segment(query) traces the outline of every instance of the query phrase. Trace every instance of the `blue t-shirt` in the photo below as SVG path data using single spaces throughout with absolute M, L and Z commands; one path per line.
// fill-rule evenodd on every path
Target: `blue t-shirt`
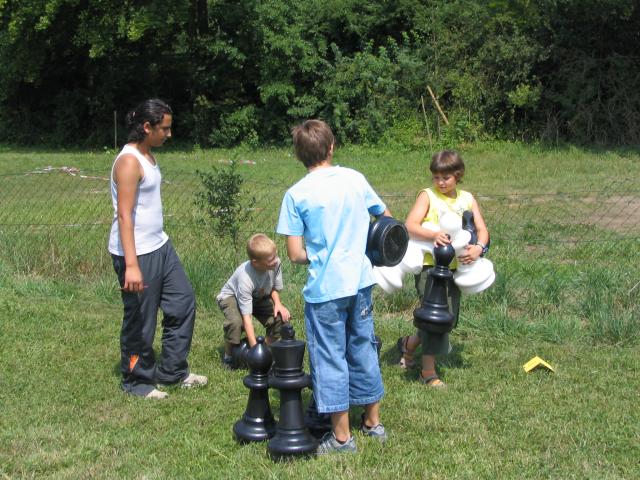
M 310 262 L 307 282 L 303 290 L 304 300 L 309 303 L 319 303 L 355 295 L 359 290 L 375 283 L 370 262 L 365 254 L 370 215 L 381 215 L 387 208 L 362 174 L 352 169 L 336 166 L 317 169 L 309 173 L 289 189 L 284 196 L 276 229 L 277 233 L 289 236 L 303 236 L 307 255 Z

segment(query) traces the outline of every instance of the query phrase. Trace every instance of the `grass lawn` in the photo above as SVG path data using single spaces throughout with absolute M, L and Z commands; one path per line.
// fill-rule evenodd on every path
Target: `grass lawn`
M 639 197 L 640 155 L 632 151 L 606 152 L 494 144 L 470 146 L 463 150 L 468 171 L 464 187 L 480 193 L 494 242 L 489 256 L 499 273 L 495 286 L 481 295 L 463 298 L 460 325 L 452 334 L 453 352 L 439 363 L 446 390 L 427 389 L 417 382 L 418 370 L 404 371 L 397 367 L 396 338 L 412 332 L 411 313 L 417 301 L 410 285 L 390 297 L 375 291 L 376 332 L 383 340 L 381 362 L 386 391 L 381 415 L 390 437 L 384 447 L 356 433 L 359 454 L 274 464 L 268 457 L 265 444 L 238 445 L 232 437 L 232 427 L 245 410 L 248 392 L 241 382 L 246 372 L 222 370 L 219 359 L 222 338 L 221 315 L 212 300 L 236 261 L 229 247 L 190 222 L 193 211 L 192 192 L 198 183 L 172 183 L 163 188 L 170 220 L 167 228 L 196 288 L 199 306 L 190 362 L 194 371 L 209 376 L 210 385 L 198 390 L 170 389 L 167 401 L 145 401 L 125 396 L 119 389 L 119 333 L 122 308 L 104 245 L 107 225 L 86 226 L 93 219 L 109 218 L 109 199 L 102 180 L 87 179 L 81 189 L 74 184 L 78 177 L 58 176 L 53 183 L 42 183 L 43 176 L 7 175 L 49 166 L 71 166 L 103 176 L 112 162 L 112 153 L 0 151 L 0 272 L 0 478 L 509 478 L 640 478 L 639 298 L 640 228 L 633 206 Z M 167 150 L 158 154 L 165 178 L 178 178 L 230 158 L 253 161 L 241 167 L 251 185 L 263 185 L 257 194 L 265 207 L 259 223 L 247 228 L 272 232 L 282 191 L 305 172 L 286 150 L 186 152 Z M 406 214 L 416 190 L 427 185 L 425 153 L 358 148 L 339 149 L 338 162 L 362 170 L 400 218 Z M 286 263 L 283 301 L 292 309 L 297 336 L 304 338 L 301 293 L 306 270 Z M 538 370 L 526 374 L 521 365 L 537 354 L 557 369 L 555 373 Z M 277 418 L 279 402 L 277 392 L 271 392 L 271 407 Z M 64 222 L 81 226 L 60 236 Z M 356 407 L 350 416 L 356 426 L 361 412 Z M 40 214 L 51 211 L 58 215 L 52 222 Z M 549 220 L 555 210 L 561 218 Z

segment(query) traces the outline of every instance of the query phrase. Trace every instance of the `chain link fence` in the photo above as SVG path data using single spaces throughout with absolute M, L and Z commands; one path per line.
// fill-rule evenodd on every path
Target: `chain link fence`
M 494 312 L 506 304 L 507 315 L 571 315 L 581 318 L 620 312 L 637 322 L 640 254 L 640 191 L 636 179 L 626 179 L 596 191 L 579 191 L 556 194 L 501 194 L 497 192 L 475 192 L 490 231 L 492 243 L 488 256 L 494 263 L 498 276 L 495 286 L 473 301 L 476 309 Z M 19 273 L 66 279 L 77 278 L 115 280 L 106 246 L 113 214 L 110 197 L 109 173 L 51 167 L 26 173 L 0 176 L 0 261 Z M 244 256 L 244 240 L 255 232 L 264 232 L 274 237 L 283 253 L 283 239 L 274 235 L 281 199 L 290 184 L 276 179 L 244 180 L 243 189 L 252 199 L 250 220 L 241 225 L 241 245 L 230 245 L 229 240 L 216 236 L 202 208 L 196 204 L 196 193 L 204 190 L 197 174 L 163 172 L 163 197 L 166 230 L 175 245 L 202 303 L 212 303 L 215 293 Z M 415 192 L 379 192 L 397 218 L 404 218 L 413 203 Z M 289 283 L 299 290 L 306 275 L 304 268 L 288 268 Z

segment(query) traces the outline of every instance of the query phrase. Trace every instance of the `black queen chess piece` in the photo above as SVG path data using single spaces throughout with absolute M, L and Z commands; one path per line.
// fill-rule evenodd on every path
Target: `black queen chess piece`
M 449 308 L 447 293 L 448 283 L 453 278 L 453 274 L 448 267 L 455 256 L 455 250 L 451 244 L 434 247 L 433 254 L 435 262 L 435 267 L 431 268 L 428 273 L 430 278 L 426 285 L 431 287 L 425 289 L 421 306 L 414 310 L 414 325 L 418 328 L 424 331 L 434 333 L 446 333 L 451 331 L 454 326 L 454 317 Z
M 305 350 L 305 342 L 295 339 L 295 332 L 291 323 L 285 323 L 281 329 L 281 339 L 273 343 L 270 347 L 274 358 L 272 373 L 269 378 L 269 386 L 278 389 L 280 393 L 280 412 L 275 435 L 268 443 L 268 452 L 273 459 L 278 460 L 299 456 L 312 454 L 316 450 L 318 443 L 305 426 L 301 390 L 311 386 L 311 377 L 303 372 L 303 362 Z
M 263 441 L 272 437 L 275 433 L 275 423 L 270 407 L 268 391 L 268 373 L 272 364 L 272 355 L 266 344 L 263 336 L 258 336 L 256 345 L 247 351 L 246 358 L 250 373 L 242 379 L 244 384 L 250 391 L 246 409 L 241 419 L 234 424 L 233 429 L 236 439 L 242 443 Z

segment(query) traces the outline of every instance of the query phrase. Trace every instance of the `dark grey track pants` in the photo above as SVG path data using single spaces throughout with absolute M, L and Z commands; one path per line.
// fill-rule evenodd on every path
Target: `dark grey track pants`
M 170 241 L 166 242 L 161 248 L 148 254 L 138 256 L 138 262 L 143 276 L 145 288 L 142 293 L 122 292 L 124 312 L 120 341 L 121 347 L 121 355 L 122 387 L 126 392 L 143 396 L 151 391 L 156 383 L 169 384 L 179 382 L 189 374 L 187 359 L 190 350 L 195 318 L 195 298 L 193 290 L 180 261 Z M 162 323 L 162 347 L 160 362 L 156 364 L 153 346 L 159 308 L 163 311 L 164 317 Z M 124 257 L 112 255 L 113 264 L 121 287 L 124 283 L 125 265 Z

